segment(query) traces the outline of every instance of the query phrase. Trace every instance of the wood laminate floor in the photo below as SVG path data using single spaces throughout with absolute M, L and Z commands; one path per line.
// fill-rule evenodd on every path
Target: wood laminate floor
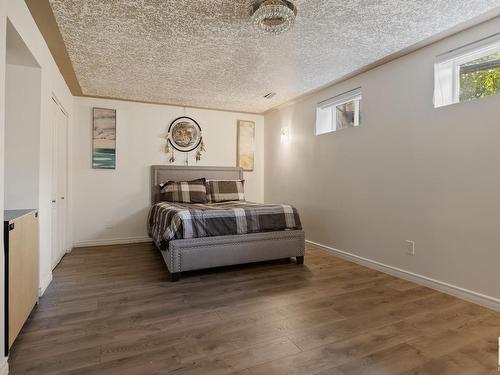
M 149 244 L 78 249 L 66 256 L 54 272 L 54 279 L 13 346 L 10 356 L 10 374 L 115 374 L 119 375 L 188 374 L 227 374 L 250 375 L 295 374 L 307 375 L 388 374 L 497 374 L 498 338 L 500 334 L 500 314 L 424 287 L 371 270 L 310 248 L 307 249 L 304 267 L 281 261 L 190 273 L 176 283 L 170 283 L 161 255 Z

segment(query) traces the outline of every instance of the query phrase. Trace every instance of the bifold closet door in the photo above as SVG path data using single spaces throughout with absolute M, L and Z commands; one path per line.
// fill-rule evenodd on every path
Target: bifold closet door
M 52 268 L 55 268 L 67 250 L 67 193 L 68 141 L 68 121 L 67 116 L 61 107 L 53 99 L 53 109 L 52 113 L 53 125 L 53 161 L 52 165 L 53 169 L 52 174 Z

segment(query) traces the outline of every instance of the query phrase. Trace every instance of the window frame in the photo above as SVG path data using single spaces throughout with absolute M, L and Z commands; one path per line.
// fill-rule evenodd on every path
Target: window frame
M 354 101 L 355 110 L 354 111 L 354 123 L 353 127 L 360 127 L 362 92 L 361 87 L 359 87 L 331 98 L 322 101 L 317 104 L 316 112 L 315 135 L 317 136 L 337 131 L 342 129 L 338 127 L 336 111 L 338 106 Z M 320 128 L 318 122 L 320 118 L 320 113 L 326 109 L 330 109 L 330 125 L 328 130 L 321 131 L 317 130 Z
M 464 64 L 490 55 L 495 53 L 500 52 L 500 32 L 491 36 L 469 44 L 440 55 L 436 57 L 434 68 L 434 106 L 435 108 L 458 103 L 469 100 L 460 100 L 460 66 Z

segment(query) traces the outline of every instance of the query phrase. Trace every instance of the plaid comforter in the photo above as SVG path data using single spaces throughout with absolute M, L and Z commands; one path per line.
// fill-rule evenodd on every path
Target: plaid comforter
M 270 231 L 276 231 L 290 229 L 301 229 L 301 223 L 297 210 L 293 207 L 288 205 L 268 204 L 261 204 L 244 201 L 231 201 L 218 203 L 196 204 L 161 202 L 153 205 L 149 213 L 148 224 L 148 231 L 149 235 L 160 249 L 165 249 L 168 245 L 168 241 L 175 239 L 186 239 L 203 237 L 242 234 Z

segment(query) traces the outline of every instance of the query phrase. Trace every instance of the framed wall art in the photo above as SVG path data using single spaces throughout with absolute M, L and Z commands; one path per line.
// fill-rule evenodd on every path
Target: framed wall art
M 92 168 L 97 169 L 116 169 L 116 110 L 112 109 L 97 108 L 93 108 L 93 131 Z
M 250 121 L 238 120 L 237 145 L 237 166 L 241 167 L 245 171 L 253 171 L 254 169 L 255 138 L 255 122 Z

